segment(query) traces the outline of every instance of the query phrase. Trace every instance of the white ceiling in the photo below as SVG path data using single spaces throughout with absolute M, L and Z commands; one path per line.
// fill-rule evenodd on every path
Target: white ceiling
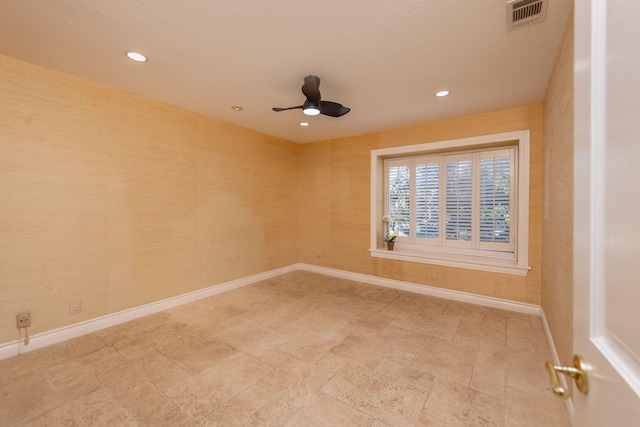
M 422 123 L 438 119 L 542 102 L 547 84 L 573 0 L 550 0 L 545 21 L 507 32 L 505 0 L 331 0 L 313 1 L 291 0 L 1 0 L 0 5 L 0 54 L 9 56 L 300 143 L 323 140 Z M 339 119 L 325 116 L 306 117 L 300 109 L 276 113 L 270 108 L 300 105 L 305 99 L 300 89 L 307 74 L 320 76 L 322 99 L 341 103 L 353 110 Z M 124 56 L 126 50 L 140 51 L 150 58 L 147 63 L 135 63 Z M 449 97 L 436 98 L 433 93 L 444 88 L 452 91 Z M 305 129 L 297 124 L 305 119 L 312 124 Z M 233 104 L 245 107 L 241 112 L 232 111 Z

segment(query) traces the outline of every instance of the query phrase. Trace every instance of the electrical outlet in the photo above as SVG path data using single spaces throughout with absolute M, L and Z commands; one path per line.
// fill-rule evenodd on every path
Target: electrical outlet
M 81 303 L 79 302 L 71 302 L 69 306 L 69 314 L 76 314 L 81 312 Z
M 436 272 L 432 272 L 431 275 L 431 279 L 435 281 L 436 279 L 437 281 L 437 274 Z
M 31 325 L 30 312 L 22 312 L 17 315 L 17 328 L 19 329 L 28 327 Z

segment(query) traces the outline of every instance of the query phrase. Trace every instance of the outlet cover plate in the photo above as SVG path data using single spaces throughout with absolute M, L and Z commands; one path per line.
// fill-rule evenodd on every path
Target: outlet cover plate
M 23 328 L 28 327 L 31 325 L 30 312 L 22 312 L 17 315 L 17 328 L 19 329 Z

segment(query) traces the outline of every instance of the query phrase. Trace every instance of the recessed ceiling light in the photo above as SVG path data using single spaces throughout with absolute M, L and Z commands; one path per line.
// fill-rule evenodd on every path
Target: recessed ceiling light
M 239 106 L 232 106 L 231 108 L 235 111 L 242 111 L 243 109 L 243 107 Z
M 435 93 L 435 96 L 439 97 L 443 97 L 449 95 L 450 92 L 446 90 L 442 90 Z
M 137 52 L 136 52 L 129 51 L 125 52 L 127 56 L 128 57 L 133 60 L 139 62 L 145 62 L 147 61 L 147 57 L 146 56 L 142 54 Z
M 307 127 L 305 126 L 309 126 L 309 123 L 307 122 L 300 122 L 300 126 Z

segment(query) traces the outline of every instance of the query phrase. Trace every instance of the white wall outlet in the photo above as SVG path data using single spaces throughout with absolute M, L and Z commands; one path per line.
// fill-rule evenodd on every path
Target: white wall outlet
M 435 281 L 436 279 L 437 281 L 437 274 L 436 272 L 432 272 L 431 275 L 431 279 Z
M 81 302 L 71 302 L 69 306 L 69 314 L 76 314 L 81 312 Z

